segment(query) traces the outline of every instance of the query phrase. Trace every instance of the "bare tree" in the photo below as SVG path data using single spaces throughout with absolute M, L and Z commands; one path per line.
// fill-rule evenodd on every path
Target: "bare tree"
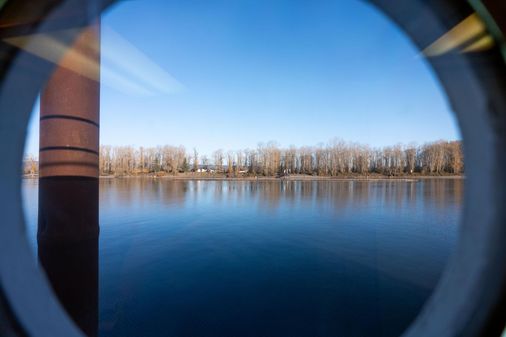
M 219 149 L 219 150 L 214 151 L 213 155 L 214 159 L 214 164 L 217 172 L 219 173 L 223 172 L 223 150 Z
M 196 172 L 197 172 L 199 168 L 198 153 L 195 147 L 193 150 L 193 171 Z
M 416 161 L 417 153 L 416 146 L 412 145 L 409 145 L 404 151 L 405 155 L 406 167 L 406 173 L 411 174 L 415 172 L 416 165 Z

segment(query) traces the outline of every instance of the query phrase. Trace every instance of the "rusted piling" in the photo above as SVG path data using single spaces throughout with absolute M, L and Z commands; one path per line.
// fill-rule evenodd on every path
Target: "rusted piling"
M 40 177 L 69 176 L 92 177 L 97 179 L 99 172 L 99 127 L 100 119 L 99 115 L 100 97 L 100 27 L 98 23 L 83 30 L 71 48 L 65 54 L 51 76 L 41 94 L 40 105 L 40 144 L 39 155 Z
M 69 314 L 87 336 L 98 336 L 98 256 L 99 218 L 98 195 L 99 156 L 100 54 L 100 25 L 96 23 L 82 30 L 72 46 L 67 51 L 56 67 L 41 94 L 40 103 L 39 195 L 38 235 L 37 235 L 39 260 L 44 268 L 55 293 Z

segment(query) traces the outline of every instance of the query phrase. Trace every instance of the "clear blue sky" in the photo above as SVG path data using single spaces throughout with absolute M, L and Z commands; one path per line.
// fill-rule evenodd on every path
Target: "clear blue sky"
M 315 145 L 335 137 L 376 146 L 460 138 L 458 129 L 441 88 L 428 64 L 399 29 L 373 7 L 359 0 L 321 1 L 286 0 L 197 0 L 191 1 L 169 0 L 123 1 L 103 16 L 102 52 L 113 60 L 104 59 L 104 67 L 114 68 L 118 60 L 127 78 L 146 75 L 145 81 L 132 80 L 142 88 L 129 88 L 105 73 L 101 84 L 101 144 L 117 145 L 152 146 L 167 144 L 186 146 L 188 152 L 195 146 L 203 154 L 209 154 L 216 149 L 231 150 L 256 147 L 259 141 L 275 140 L 282 146 Z M 27 153 L 38 153 L 37 106 L 29 130 Z

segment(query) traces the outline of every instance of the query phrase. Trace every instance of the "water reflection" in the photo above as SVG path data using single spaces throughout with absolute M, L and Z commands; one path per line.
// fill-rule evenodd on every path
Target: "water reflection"
M 302 206 L 312 206 L 322 208 L 332 212 L 340 212 L 347 209 L 353 209 L 375 205 L 379 208 L 384 207 L 408 210 L 425 205 L 430 205 L 437 209 L 446 210 L 450 207 L 461 208 L 463 193 L 463 179 L 432 179 L 397 181 L 393 180 L 367 181 L 208 181 L 195 181 L 162 179 L 125 178 L 123 179 L 103 179 L 100 185 L 101 193 L 106 197 L 106 201 L 117 205 L 126 204 L 133 205 L 159 203 L 169 206 L 181 206 L 189 202 L 210 201 L 222 204 L 233 202 L 239 204 L 245 201 L 252 202 L 257 209 L 274 211 L 283 205 L 288 205 L 293 207 Z

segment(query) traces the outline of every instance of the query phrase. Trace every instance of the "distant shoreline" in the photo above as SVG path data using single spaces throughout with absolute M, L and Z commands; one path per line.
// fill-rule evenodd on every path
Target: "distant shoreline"
M 322 176 L 300 175 L 294 175 L 278 177 L 270 176 L 251 176 L 229 177 L 218 175 L 214 176 L 208 175 L 193 174 L 177 175 L 166 175 L 138 174 L 140 175 L 104 176 L 100 176 L 99 179 L 133 179 L 137 178 L 150 179 L 189 181 L 270 181 L 412 181 L 434 179 L 465 179 L 465 175 L 412 175 L 392 176 L 378 175 L 358 175 L 336 176 Z M 38 175 L 32 176 L 24 175 L 22 179 L 38 179 Z
M 146 178 L 167 180 L 196 181 L 198 180 L 203 181 L 395 181 L 412 181 L 432 179 L 464 179 L 466 176 L 458 175 L 436 176 L 428 176 L 424 175 L 416 176 L 385 176 L 381 175 L 363 176 L 336 176 L 332 177 L 324 176 L 312 176 L 296 175 L 280 177 L 258 176 L 231 177 L 219 176 L 191 175 L 181 175 L 177 176 L 169 175 L 158 176 L 152 175 L 132 175 L 130 176 L 101 176 L 100 179 L 115 179 Z

